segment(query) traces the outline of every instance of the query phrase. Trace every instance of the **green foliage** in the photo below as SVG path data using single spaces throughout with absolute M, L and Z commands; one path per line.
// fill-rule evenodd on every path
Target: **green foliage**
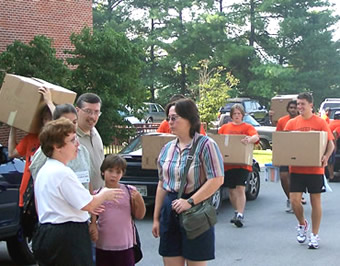
M 28 45 L 19 41 L 16 41 L 7 47 L 6 51 L 0 54 L 0 69 L 4 71 L 4 72 L 0 73 L 0 84 L 2 84 L 5 72 L 25 76 L 40 78 L 45 80 L 65 87 L 70 74 L 70 71 L 61 59 L 57 59 L 55 49 L 51 47 L 51 39 L 44 36 L 35 36 L 33 40 Z
M 101 30 L 94 30 L 92 34 L 90 29 L 86 28 L 79 34 L 72 34 L 71 41 L 75 49 L 67 52 L 74 57 L 66 59 L 68 63 L 73 66 L 71 82 L 72 89 L 80 94 L 87 92 L 92 92 L 98 94 L 101 98 L 103 102 L 102 109 L 102 115 L 99 120 L 98 124 L 98 128 L 105 144 L 112 143 L 112 136 L 120 137 L 124 131 L 116 125 L 124 124 L 123 119 L 119 113 L 125 105 L 138 109 L 145 98 L 145 91 L 141 88 L 139 76 L 143 65 L 141 58 L 143 58 L 143 53 L 139 48 L 126 38 L 125 34 L 119 33 L 108 27 L 105 27 Z
M 229 97 L 229 92 L 231 88 L 237 85 L 239 81 L 228 72 L 226 73 L 223 67 L 214 68 L 210 70 L 207 68 L 209 67 L 208 60 L 204 60 L 201 62 L 200 75 L 199 94 L 199 98 L 197 102 L 198 107 L 201 121 L 207 123 L 208 127 L 211 126 L 212 121 L 216 120 L 220 107 L 224 105 Z

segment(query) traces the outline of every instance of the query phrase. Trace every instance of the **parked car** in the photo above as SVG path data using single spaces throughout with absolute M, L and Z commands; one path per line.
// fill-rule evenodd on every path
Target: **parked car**
M 34 264 L 35 262 L 31 247 L 31 240 L 23 231 L 20 222 L 20 209 L 18 204 L 19 200 L 19 189 L 23 172 L 24 171 L 25 161 L 20 159 L 8 159 L 8 148 L 0 145 L 0 219 L 0 241 L 6 241 L 8 252 L 13 261 L 18 265 L 26 264 Z
M 323 102 L 320 105 L 319 111 L 319 115 L 322 116 L 324 113 L 326 108 L 332 108 L 339 107 L 340 109 L 340 98 L 325 98 Z
M 256 148 L 262 150 L 271 149 L 272 141 L 272 133 L 276 131 L 276 127 L 270 126 L 261 126 L 253 117 L 246 113 L 243 119 L 244 122 L 250 124 L 255 127 L 259 135 L 260 140 L 258 145 L 256 145 Z M 231 118 L 229 113 L 220 116 L 219 125 L 219 127 L 231 121 Z
M 231 109 L 233 105 L 237 103 L 242 105 L 244 108 L 245 113 L 249 114 L 250 115 L 257 121 L 262 125 L 268 125 L 270 124 L 269 115 L 267 109 L 263 106 L 256 100 L 249 98 L 229 98 L 224 106 L 220 108 L 220 115 L 225 114 L 229 114 Z
M 144 119 L 146 123 L 162 122 L 166 117 L 164 108 L 159 104 L 155 103 L 144 102 L 144 103 L 146 107 L 144 111 L 145 112 Z
M 142 157 L 142 151 L 141 136 L 137 136 L 130 144 L 123 149 L 120 153 L 127 161 L 127 169 L 125 174 L 121 180 L 122 184 L 129 184 L 135 186 L 140 193 L 143 197 L 146 204 L 149 205 L 155 204 L 154 203 L 158 181 L 158 170 L 141 169 Z M 259 164 L 253 159 L 253 172 L 249 175 L 246 188 L 246 196 L 248 200 L 255 200 L 258 196 L 260 188 L 260 177 L 259 173 L 260 169 Z M 228 190 L 226 187 L 222 187 L 214 194 L 212 202 L 216 209 L 218 209 L 224 199 L 228 198 Z M 163 135 L 160 133 L 152 132 L 154 133 L 149 133 L 149 135 Z

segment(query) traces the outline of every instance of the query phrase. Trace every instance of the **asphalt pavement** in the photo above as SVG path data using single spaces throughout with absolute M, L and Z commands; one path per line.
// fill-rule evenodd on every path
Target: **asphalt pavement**
M 334 192 L 327 192 L 322 194 L 323 216 L 320 229 L 320 248 L 316 250 L 309 250 L 307 244 L 299 244 L 296 240 L 296 228 L 297 222 L 294 214 L 285 213 L 285 197 L 279 183 L 265 182 L 261 174 L 261 188 L 258 200 L 247 202 L 245 213 L 245 225 L 242 229 L 234 227 L 229 221 L 233 213 L 229 201 L 224 201 L 218 215 L 218 222 L 215 228 L 216 232 L 216 259 L 208 263 L 208 265 L 225 266 L 233 265 L 266 266 L 284 266 L 291 265 L 298 266 L 303 265 L 314 266 L 336 266 L 340 264 L 337 260 L 337 253 L 340 248 L 340 225 L 339 216 L 340 183 L 329 183 Z M 145 266 L 154 266 L 163 265 L 162 259 L 158 254 L 158 246 L 159 240 L 154 238 L 151 233 L 152 221 L 152 210 L 149 209 L 145 220 L 136 222 L 142 242 L 144 259 L 136 265 Z M 0 265 L 14 265 L 9 259 L 4 242 L 0 242 Z M 308 195 L 306 195 L 307 203 L 305 210 L 306 218 L 310 221 L 311 208 Z

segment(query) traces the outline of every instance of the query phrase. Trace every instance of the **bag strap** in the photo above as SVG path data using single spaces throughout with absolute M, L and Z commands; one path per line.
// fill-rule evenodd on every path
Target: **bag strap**
M 181 177 L 181 181 L 180 186 L 177 198 L 180 199 L 184 191 L 184 188 L 187 182 L 186 183 L 186 178 L 191 164 L 193 160 L 194 156 L 193 156 L 196 150 L 196 148 L 200 139 L 203 137 L 201 136 L 199 136 L 194 143 L 193 143 L 187 159 L 185 168 L 184 169 L 183 173 Z
M 129 185 L 124 184 L 124 185 L 128 191 L 129 194 L 130 204 L 132 225 L 133 239 L 134 244 L 136 242 L 135 227 L 135 223 L 134 219 L 135 220 L 134 216 L 132 212 L 132 199 L 130 189 L 128 186 Z

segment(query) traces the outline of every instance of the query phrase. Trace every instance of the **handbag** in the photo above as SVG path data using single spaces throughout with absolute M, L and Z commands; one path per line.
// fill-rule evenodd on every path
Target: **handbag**
M 196 238 L 208 230 L 217 223 L 217 217 L 215 208 L 211 204 L 210 198 L 209 198 L 181 213 L 180 216 L 180 221 L 182 225 L 186 232 L 187 239 L 194 239 Z M 181 182 L 177 198 L 180 199 L 184 191 L 184 188 L 187 182 L 186 181 L 187 174 L 193 159 L 193 155 L 196 149 L 198 142 L 201 137 L 199 137 L 193 145 L 190 151 L 187 161 L 186 166 L 181 177 Z
M 134 253 L 135 263 L 137 263 L 143 258 L 143 254 L 141 248 L 141 243 L 138 231 L 136 225 L 134 221 L 134 217 L 132 213 L 132 200 L 130 190 L 128 186 L 126 184 L 125 186 L 127 189 L 129 194 L 130 200 L 131 213 L 132 221 L 133 239 L 136 239 L 136 243 L 134 243 L 133 247 Z

